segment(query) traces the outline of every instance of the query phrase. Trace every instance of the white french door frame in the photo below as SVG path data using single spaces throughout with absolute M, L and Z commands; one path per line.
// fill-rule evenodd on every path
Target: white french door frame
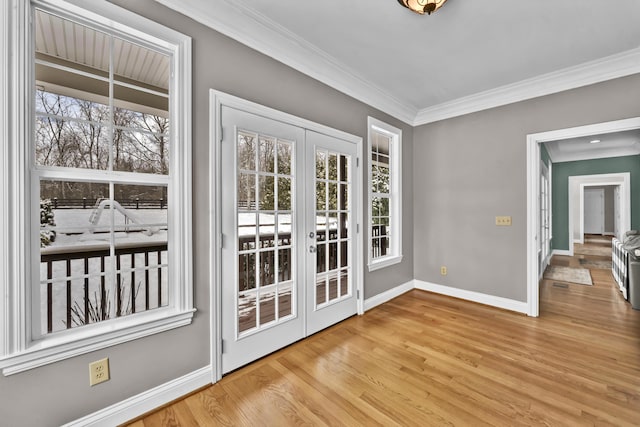
M 222 243 L 221 205 L 223 186 L 221 175 L 221 143 L 222 137 L 221 112 L 223 106 L 240 110 L 270 119 L 347 141 L 356 144 L 357 157 L 354 172 L 358 177 L 355 184 L 355 190 L 358 196 L 354 201 L 357 212 L 354 242 L 357 255 L 353 267 L 353 278 L 357 295 L 357 315 L 364 314 L 364 288 L 363 277 L 364 267 L 363 236 L 362 232 L 364 221 L 364 184 L 362 168 L 363 139 L 357 136 L 243 99 L 223 92 L 211 89 L 209 93 L 210 128 L 209 133 L 210 151 L 209 162 L 210 204 L 209 208 L 210 226 L 210 237 L 209 248 L 211 259 L 209 274 L 211 279 L 210 294 L 210 340 L 212 376 L 213 384 L 222 378 L 222 277 L 221 273 Z
M 540 144 L 545 142 L 580 137 L 585 137 L 600 134 L 640 129 L 640 117 L 606 122 L 527 135 L 526 143 L 527 163 L 527 308 L 527 315 L 534 317 L 539 317 L 539 273 L 538 252 L 539 226 L 538 222 L 540 209 L 539 202 L 540 190 L 539 186 L 541 169 Z M 573 237 L 569 234 L 570 242 Z
M 541 277 L 551 258 L 551 247 L 550 243 L 552 238 L 552 193 L 551 195 L 552 187 L 551 182 L 552 172 L 552 164 L 549 160 L 548 164 L 541 163 L 541 186 L 543 183 L 545 188 L 540 188 L 540 210 L 539 227 L 541 239 L 539 244 L 540 264 L 539 273 Z

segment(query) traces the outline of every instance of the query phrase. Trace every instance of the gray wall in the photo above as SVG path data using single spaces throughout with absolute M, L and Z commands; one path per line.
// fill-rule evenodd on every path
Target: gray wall
M 640 74 L 538 98 L 417 127 L 414 131 L 414 211 L 415 279 L 526 302 L 526 134 L 640 116 Z M 512 227 L 495 227 L 496 215 L 512 215 Z M 440 265 L 448 266 L 448 276 L 440 276 Z
M 213 88 L 360 136 L 366 141 L 368 114 L 403 130 L 403 181 L 405 194 L 403 208 L 403 229 L 404 261 L 400 264 L 365 276 L 365 297 L 369 297 L 411 280 L 413 276 L 413 220 L 412 183 L 413 131 L 411 127 L 287 67 L 280 63 L 149 0 L 137 1 L 118 0 L 113 2 L 193 37 L 193 170 L 194 196 L 193 217 L 195 265 L 195 303 L 198 311 L 192 325 L 88 354 L 9 377 L 0 376 L 0 424 L 8 426 L 29 426 L 56 425 L 73 420 L 205 366 L 209 364 L 210 279 L 208 272 L 211 255 L 208 250 L 209 168 L 209 124 L 208 89 Z M 104 357 L 110 358 L 112 380 L 95 387 L 88 386 L 88 363 Z

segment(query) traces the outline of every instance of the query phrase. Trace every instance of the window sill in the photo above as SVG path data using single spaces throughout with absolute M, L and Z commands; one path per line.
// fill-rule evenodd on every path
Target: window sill
M 123 318 L 113 322 L 106 322 L 55 335 L 33 343 L 30 347 L 23 351 L 11 354 L 0 359 L 0 368 L 5 376 L 11 375 L 80 355 L 154 334 L 190 324 L 194 315 L 195 309 L 177 312 L 168 308 L 154 313 L 149 312 L 127 318 Z
M 399 255 L 397 256 L 388 256 L 369 263 L 368 268 L 369 272 L 375 271 L 402 262 L 403 256 Z

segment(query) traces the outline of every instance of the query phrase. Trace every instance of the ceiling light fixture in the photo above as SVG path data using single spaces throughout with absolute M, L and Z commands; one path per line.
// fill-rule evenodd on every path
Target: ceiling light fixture
M 399 3 L 405 7 L 421 15 L 425 13 L 429 15 L 437 10 L 444 5 L 447 0 L 398 0 Z
M 602 142 L 598 139 L 593 139 L 595 140 L 591 140 L 590 143 L 593 144 L 599 143 Z

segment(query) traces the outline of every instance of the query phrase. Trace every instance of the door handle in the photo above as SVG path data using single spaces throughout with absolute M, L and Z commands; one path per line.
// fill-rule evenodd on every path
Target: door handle
M 309 252 L 312 253 L 316 253 L 316 247 L 314 246 L 310 246 L 309 248 Z

